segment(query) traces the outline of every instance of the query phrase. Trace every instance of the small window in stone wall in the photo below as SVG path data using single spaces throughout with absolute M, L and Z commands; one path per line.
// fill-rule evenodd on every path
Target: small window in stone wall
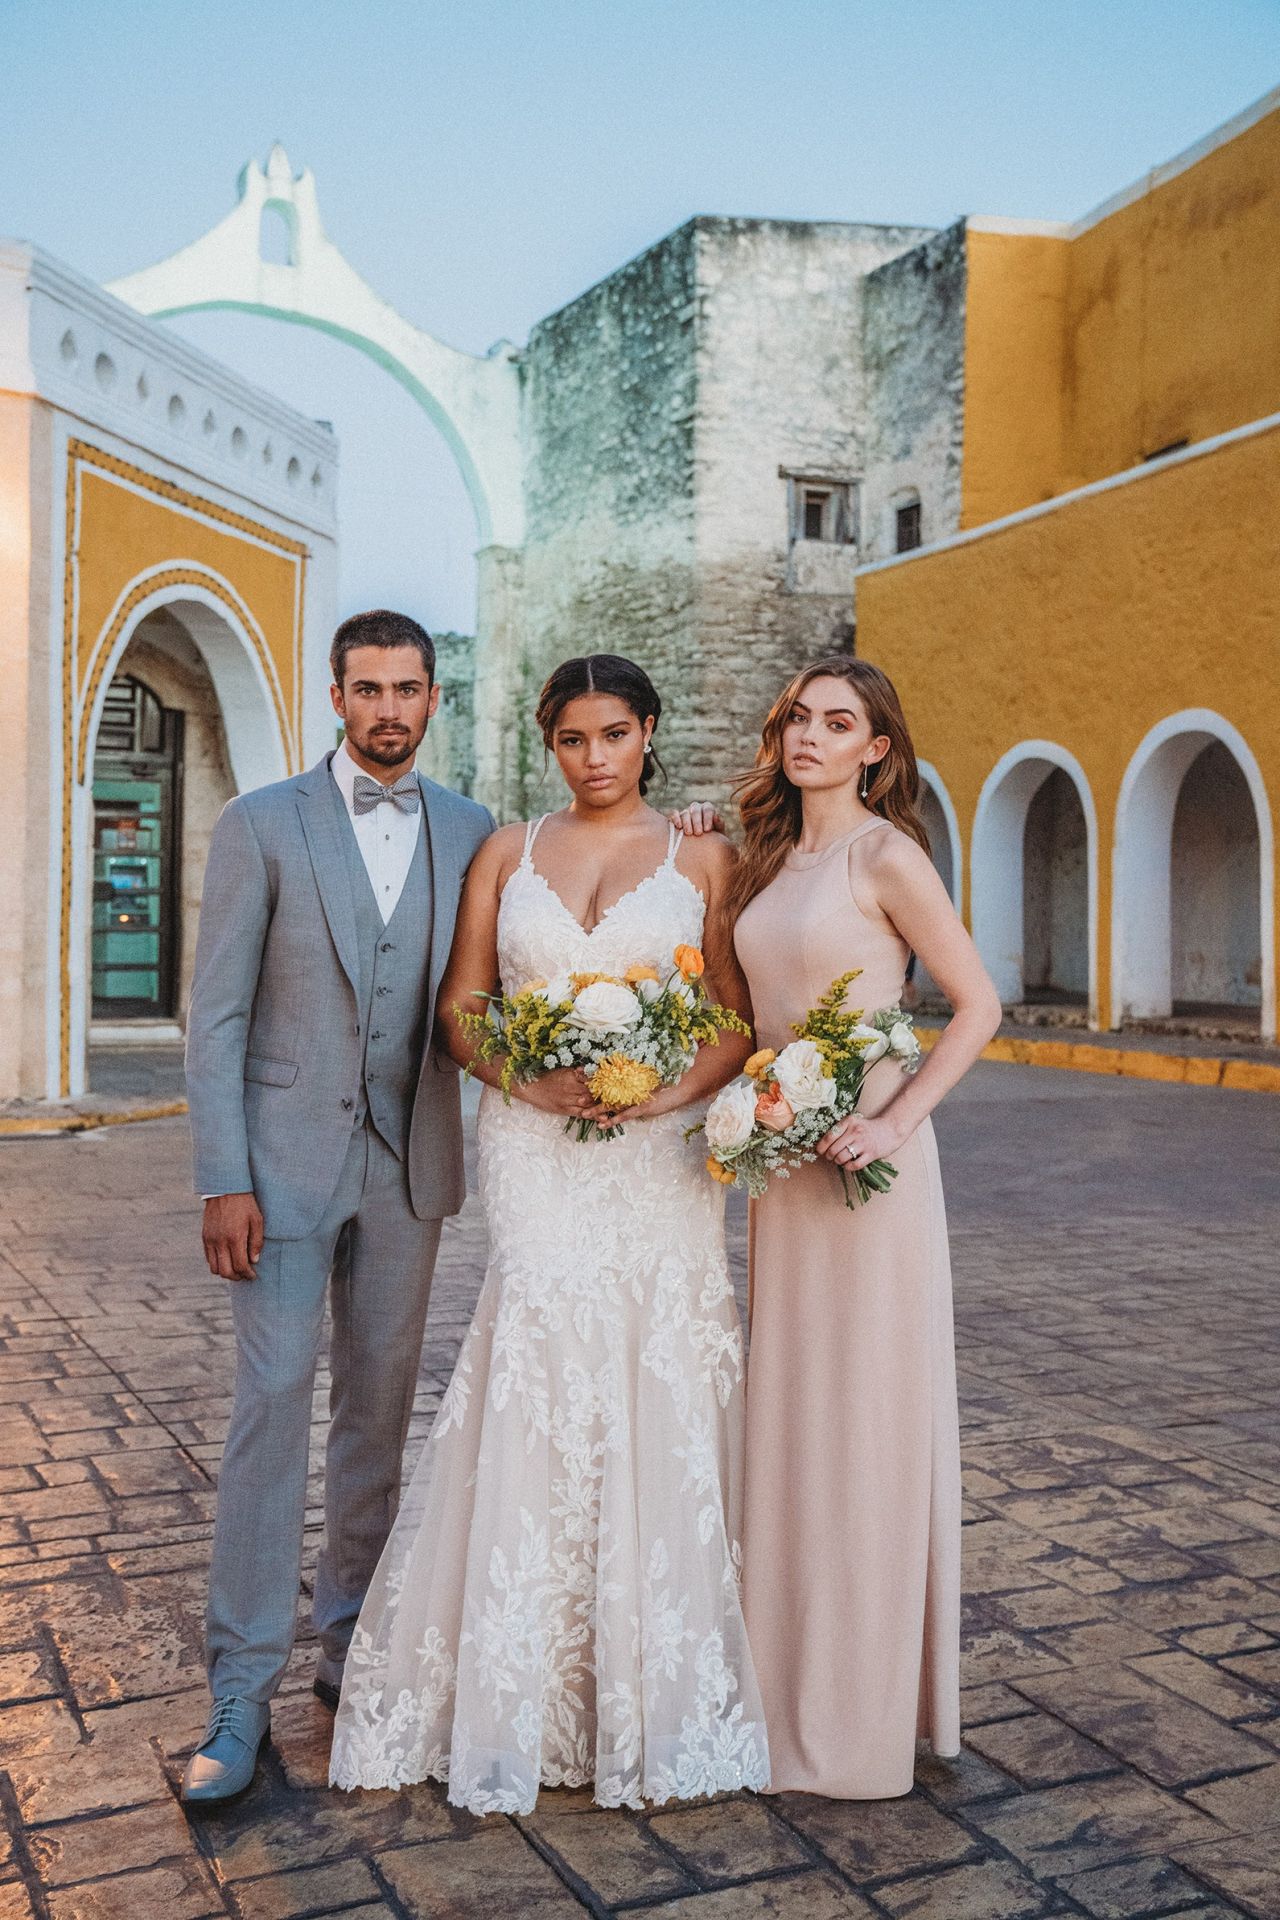
M 922 544 L 921 504 L 918 498 L 898 505 L 895 516 L 895 550 L 900 553 L 919 548 Z
M 789 542 L 807 541 L 837 544 L 857 544 L 857 483 L 845 478 L 803 476 L 782 468 L 782 476 L 787 480 Z

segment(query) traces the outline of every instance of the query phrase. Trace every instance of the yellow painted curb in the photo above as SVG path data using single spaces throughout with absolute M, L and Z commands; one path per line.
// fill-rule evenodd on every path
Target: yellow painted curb
M 1126 1049 L 1073 1041 L 1021 1038 L 999 1034 L 984 1050 L 981 1058 L 993 1061 L 1171 1083 L 1220 1087 L 1280 1094 L 1280 1065 L 1250 1060 L 1172 1054 L 1146 1049 Z M 923 1050 L 928 1050 L 935 1044 L 939 1029 L 917 1029 Z
M 33 1115 L 0 1117 L 0 1136 L 37 1136 L 55 1133 L 74 1133 L 112 1126 L 179 1116 L 188 1113 L 188 1104 L 184 1099 L 113 1111 L 62 1113 L 54 1112 L 44 1116 Z

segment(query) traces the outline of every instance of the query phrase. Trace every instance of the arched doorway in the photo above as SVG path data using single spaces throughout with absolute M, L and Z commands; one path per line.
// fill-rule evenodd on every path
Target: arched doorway
M 73 928 L 70 960 L 72 1092 L 82 1091 L 88 1077 L 102 1090 L 118 1090 L 102 1049 L 180 1039 L 189 992 L 207 847 L 219 813 L 235 793 L 294 771 L 276 699 L 252 632 L 235 624 L 228 607 L 194 583 L 173 585 L 142 601 L 105 662 L 85 738 L 85 785 L 78 790 Z
M 1116 1022 L 1225 1014 L 1242 1021 L 1256 1018 L 1266 1039 L 1275 1035 L 1273 824 L 1260 768 L 1239 731 L 1209 710 L 1193 710 L 1170 718 L 1152 730 L 1136 752 L 1123 780 L 1117 811 L 1113 924 L 1113 997 Z
M 93 765 L 93 890 L 91 944 L 91 1014 L 94 1024 L 136 1020 L 171 1021 L 176 1011 L 183 750 L 183 712 L 163 706 L 150 687 L 129 673 L 119 673 L 107 689 Z
M 1050 769 L 1027 806 L 1023 844 L 1023 999 L 1040 1004 L 1086 1004 L 1088 993 L 1088 856 L 1086 818 L 1075 785 L 1063 768 Z
M 1049 741 L 1024 742 L 1001 759 L 983 787 L 975 818 L 972 853 L 972 923 L 975 940 L 1004 1004 L 1078 1005 L 1096 1020 L 1096 816 L 1087 780 L 1076 758 Z
M 962 907 L 962 855 L 957 814 L 945 785 L 932 765 L 923 761 L 918 765 L 921 779 L 919 813 L 929 838 L 931 860 L 958 912 Z M 943 999 L 941 990 L 922 962 L 917 959 L 912 980 L 919 998 L 927 1003 Z

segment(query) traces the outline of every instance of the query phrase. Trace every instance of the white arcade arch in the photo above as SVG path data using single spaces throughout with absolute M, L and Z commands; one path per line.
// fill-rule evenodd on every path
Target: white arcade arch
M 945 784 L 932 764 L 922 760 L 917 764 L 922 786 L 921 802 L 926 826 L 930 833 L 931 851 L 934 863 L 947 886 L 958 913 L 963 911 L 963 852 L 957 812 Z M 942 843 L 938 844 L 938 826 L 944 836 Z
M 1112 1019 L 1117 1026 L 1126 1018 L 1160 1018 L 1170 1014 L 1173 995 L 1172 924 L 1172 849 L 1174 814 L 1185 776 L 1205 747 L 1217 740 L 1229 750 L 1250 791 L 1258 833 L 1262 1038 L 1276 1037 L 1275 850 L 1271 808 L 1260 766 L 1244 738 L 1232 724 L 1210 709 L 1188 709 L 1168 717 L 1153 727 L 1138 746 L 1124 774 L 1117 804 L 1113 865 L 1112 944 Z
M 92 914 L 93 765 L 106 692 L 140 626 L 162 607 L 175 616 L 197 647 L 207 667 L 216 694 L 233 778 L 240 791 L 286 777 L 298 769 L 267 648 L 246 609 L 236 613 L 238 598 L 228 582 L 191 563 L 187 579 L 160 586 L 138 598 L 108 646 L 101 638 L 89 662 L 95 693 L 80 735 L 81 747 L 70 791 L 70 908 L 63 959 L 63 1003 L 67 1025 L 69 1092 L 73 1098 L 86 1090 L 89 1013 L 89 933 Z
M 983 786 L 976 809 L 971 846 L 971 920 L 974 939 L 1004 1004 L 1016 1004 L 1024 997 L 1024 845 L 1028 808 L 1053 769 L 1061 769 L 1071 781 L 1083 811 L 1086 839 L 1088 920 L 1087 934 L 1089 1023 L 1095 1027 L 1098 1019 L 1097 966 L 1097 818 L 1092 793 L 1082 766 L 1072 753 L 1050 741 L 1030 740 L 1013 747 L 998 761 Z

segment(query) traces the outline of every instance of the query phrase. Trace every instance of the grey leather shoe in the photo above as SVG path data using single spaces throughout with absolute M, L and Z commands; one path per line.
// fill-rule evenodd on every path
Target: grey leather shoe
M 204 1738 L 189 1760 L 182 1782 L 181 1797 L 184 1803 L 213 1803 L 226 1801 L 246 1790 L 252 1782 L 260 1749 L 270 1731 L 270 1715 L 268 1706 L 233 1695 L 214 1700 Z
M 320 1653 L 317 1657 L 313 1681 L 313 1693 L 331 1711 L 336 1713 L 339 1703 L 344 1669 L 342 1664 Z

